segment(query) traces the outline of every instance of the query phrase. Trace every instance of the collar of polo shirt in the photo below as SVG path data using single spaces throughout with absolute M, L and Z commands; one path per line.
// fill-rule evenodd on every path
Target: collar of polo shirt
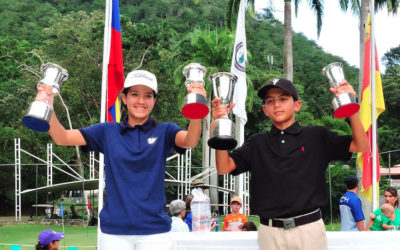
M 296 122 L 284 130 L 283 131 L 287 132 L 285 133 L 293 134 L 297 134 L 301 132 L 302 128 L 300 124 L 296 121 Z M 270 135 L 272 136 L 277 134 L 281 132 L 283 130 L 281 130 L 277 128 L 273 125 L 270 131 Z
M 133 127 L 130 126 L 128 122 L 128 120 L 127 118 L 120 123 L 119 122 L 120 132 L 124 132 L 125 130 L 130 129 L 137 127 L 142 129 L 143 131 L 147 131 L 151 129 L 154 125 L 154 119 L 150 117 L 149 117 L 145 123 L 141 125 L 137 125 Z

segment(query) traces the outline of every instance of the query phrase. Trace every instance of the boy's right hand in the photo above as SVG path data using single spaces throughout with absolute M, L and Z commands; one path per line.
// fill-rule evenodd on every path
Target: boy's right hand
M 40 84 L 37 88 L 38 91 L 36 97 L 35 96 L 35 101 L 40 101 L 46 103 L 52 108 L 53 108 L 54 96 L 52 90 L 53 87 L 49 85 L 44 84 Z
M 213 120 L 219 119 L 220 118 L 224 116 L 229 114 L 235 105 L 236 104 L 230 103 L 229 107 L 228 107 L 225 105 L 221 104 L 221 98 L 214 98 L 211 103 L 212 105 L 212 116 Z

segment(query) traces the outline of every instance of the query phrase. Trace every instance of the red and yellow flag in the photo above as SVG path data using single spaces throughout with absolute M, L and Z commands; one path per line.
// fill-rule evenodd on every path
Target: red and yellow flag
M 360 105 L 360 118 L 370 143 L 369 142 L 370 147 L 368 151 L 364 153 L 358 153 L 357 158 L 358 164 L 362 171 L 362 185 L 361 192 L 371 203 L 373 199 L 372 195 L 373 193 L 372 184 L 373 180 L 372 171 L 372 119 L 372 92 L 370 80 L 371 78 L 371 74 L 375 74 L 376 86 L 376 91 L 375 95 L 376 101 L 376 120 L 380 114 L 385 111 L 385 106 L 380 72 L 379 68 L 377 51 L 375 45 L 375 70 L 371 72 L 371 33 L 371 29 L 370 16 L 368 15 L 368 24 L 366 31 L 365 51 L 363 71 L 363 80 L 362 93 Z M 379 183 L 380 179 L 379 168 L 379 161 L 378 148 L 377 151 L 377 166 L 377 191 L 379 191 Z

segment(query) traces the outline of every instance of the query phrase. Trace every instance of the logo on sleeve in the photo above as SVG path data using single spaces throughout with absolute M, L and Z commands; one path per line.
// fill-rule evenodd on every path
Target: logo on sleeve
M 149 143 L 150 145 L 155 143 L 157 139 L 157 137 L 149 137 L 147 141 L 148 141 L 148 145 Z

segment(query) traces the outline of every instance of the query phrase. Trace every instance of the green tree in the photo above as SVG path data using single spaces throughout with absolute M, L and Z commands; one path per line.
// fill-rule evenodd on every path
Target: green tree
M 57 10 L 48 3 L 43 3 L 39 4 L 37 1 L 23 0 L 16 1 L 0 0 L 0 20 L 2 20 L 0 24 L 0 37 L 12 36 L 17 37 L 21 40 L 29 41 L 32 44 L 40 44 L 43 39 L 45 39 L 45 35 L 41 32 L 44 27 L 48 27 L 51 19 L 57 16 Z

